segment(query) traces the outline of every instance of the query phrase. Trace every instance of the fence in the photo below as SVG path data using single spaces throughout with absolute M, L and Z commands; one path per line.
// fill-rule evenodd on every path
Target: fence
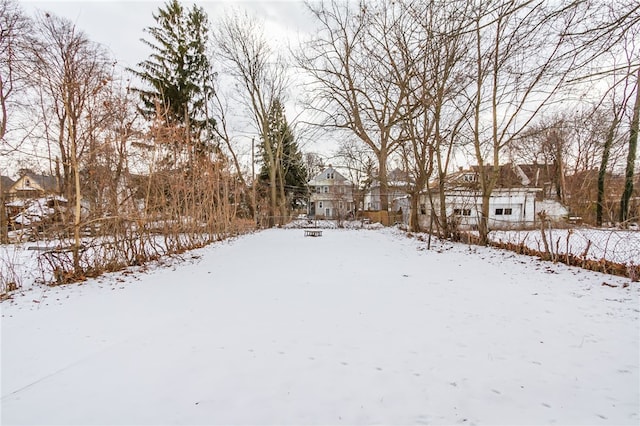
M 634 281 L 638 281 L 640 277 L 640 231 L 612 228 L 604 229 L 600 228 L 556 226 L 552 224 L 545 224 L 544 228 L 523 230 L 501 230 L 491 231 L 489 235 L 491 245 L 520 253 L 539 256 L 544 259 L 563 263 L 601 272 L 630 277 Z

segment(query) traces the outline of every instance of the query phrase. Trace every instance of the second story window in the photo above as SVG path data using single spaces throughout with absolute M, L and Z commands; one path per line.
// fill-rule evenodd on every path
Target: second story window
M 330 187 L 326 186 L 324 188 L 324 193 L 328 193 L 329 192 L 329 188 Z

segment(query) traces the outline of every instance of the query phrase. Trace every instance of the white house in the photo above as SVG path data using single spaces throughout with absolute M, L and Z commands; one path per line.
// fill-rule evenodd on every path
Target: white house
M 540 190 L 536 188 L 495 188 L 491 195 L 489 203 L 489 229 L 506 229 L 533 226 L 536 219 L 536 196 Z M 445 194 L 446 213 L 448 218 L 456 223 L 460 229 L 475 229 L 479 224 L 482 208 L 481 191 L 466 189 L 450 189 Z M 421 201 L 421 211 L 419 215 L 420 225 L 424 228 L 428 227 L 432 211 L 438 216 L 440 212 L 440 200 L 436 193 L 432 193 L 433 211 L 426 192 Z
M 531 227 L 535 225 L 538 213 L 543 209 L 549 212 L 552 219 L 560 220 L 566 212 L 565 208 L 556 201 L 542 200 L 544 188 L 535 185 L 517 165 L 506 165 L 501 167 L 499 183 L 492 191 L 489 201 L 489 213 L 488 224 L 490 229 L 503 229 L 527 227 Z M 481 218 L 482 201 L 481 192 L 478 187 L 478 169 L 473 170 L 461 170 L 449 176 L 445 186 L 444 196 L 447 218 L 455 223 L 462 229 L 473 229 L 477 227 Z M 440 216 L 440 198 L 437 189 L 431 189 L 431 198 L 426 190 L 421 196 L 419 218 L 421 227 L 427 228 L 431 220 L 431 214 Z M 432 183 L 430 188 L 437 188 L 437 183 Z
M 354 213 L 353 184 L 330 165 L 307 183 L 310 191 L 310 201 L 308 205 L 308 214 L 310 217 L 331 218 L 345 218 Z

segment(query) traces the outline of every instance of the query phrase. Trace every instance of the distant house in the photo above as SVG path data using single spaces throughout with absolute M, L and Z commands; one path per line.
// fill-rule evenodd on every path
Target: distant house
M 545 194 L 551 195 L 553 186 L 548 179 L 548 175 L 542 175 L 542 168 L 522 167 L 512 164 L 500 166 L 498 179 L 490 197 L 488 223 L 490 229 L 507 229 L 533 226 L 536 222 L 538 213 L 543 209 L 551 220 L 565 220 L 569 211 L 555 199 L 546 199 Z M 476 166 L 468 170 L 461 170 L 448 176 L 444 185 L 445 189 L 444 195 L 447 218 L 462 229 L 473 229 L 478 226 L 482 209 L 482 198 L 479 183 L 480 168 Z M 420 202 L 419 222 L 422 227 L 428 227 L 432 214 L 440 215 L 440 197 L 438 191 L 438 182 L 432 182 L 430 186 L 431 190 L 423 193 Z
M 58 180 L 55 176 L 39 175 L 27 170 L 28 171 L 22 171 L 20 178 L 11 185 L 8 191 L 8 199 L 15 199 L 36 198 L 48 195 L 54 195 L 59 194 L 60 188 Z
M 353 184 L 330 165 L 308 182 L 308 186 L 310 191 L 310 201 L 308 205 L 308 216 L 318 218 L 345 218 L 354 213 L 353 188 Z
M 408 173 L 399 169 L 395 169 L 388 172 L 387 177 L 387 183 L 388 205 L 391 209 L 395 199 L 406 197 L 409 185 L 411 184 Z M 381 209 L 381 187 L 379 179 L 374 179 L 371 185 L 364 194 L 362 210 L 377 211 Z

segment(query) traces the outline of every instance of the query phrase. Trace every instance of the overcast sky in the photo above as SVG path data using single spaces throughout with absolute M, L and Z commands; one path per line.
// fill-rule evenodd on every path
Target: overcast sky
M 155 24 L 152 14 L 165 4 L 165 1 L 150 0 L 146 1 L 105 0 L 63 1 L 58 0 L 42 1 L 23 1 L 21 3 L 28 14 L 32 16 L 38 11 L 45 11 L 72 20 L 77 27 L 87 33 L 90 39 L 107 47 L 122 67 L 132 67 L 147 58 L 149 51 L 140 39 L 150 37 L 142 30 Z M 296 41 L 300 31 L 307 31 L 312 21 L 302 0 L 258 1 L 235 1 L 231 0 L 217 1 L 195 1 L 206 11 L 212 24 L 228 9 L 233 8 L 245 9 L 265 21 L 265 32 L 272 41 L 286 44 L 288 40 Z M 182 2 L 187 6 L 195 2 Z
M 90 0 L 76 1 L 48 0 L 41 1 L 19 0 L 26 13 L 34 18 L 37 14 L 46 12 L 69 19 L 93 41 L 101 44 L 107 48 L 121 69 L 136 68 L 137 64 L 147 59 L 151 51 L 140 39 L 153 40 L 143 29 L 157 25 L 152 15 L 165 5 L 167 1 L 149 0 Z M 218 19 L 233 8 L 244 10 L 264 21 L 265 33 L 273 47 L 281 46 L 286 50 L 290 44 L 293 48 L 300 39 L 308 35 L 316 22 L 302 0 L 272 0 L 262 1 L 209 0 L 205 1 L 182 1 L 188 7 L 195 3 L 206 11 L 213 28 Z M 233 123 L 240 156 L 250 158 L 251 137 L 256 133 L 245 114 L 237 110 L 231 113 L 234 117 Z M 325 134 L 320 141 L 316 138 L 300 140 L 301 148 L 305 151 L 321 152 L 323 156 L 329 156 L 335 149 L 335 141 L 327 139 Z M 295 101 L 297 89 L 293 86 L 285 103 L 290 123 L 300 116 L 301 106 Z

